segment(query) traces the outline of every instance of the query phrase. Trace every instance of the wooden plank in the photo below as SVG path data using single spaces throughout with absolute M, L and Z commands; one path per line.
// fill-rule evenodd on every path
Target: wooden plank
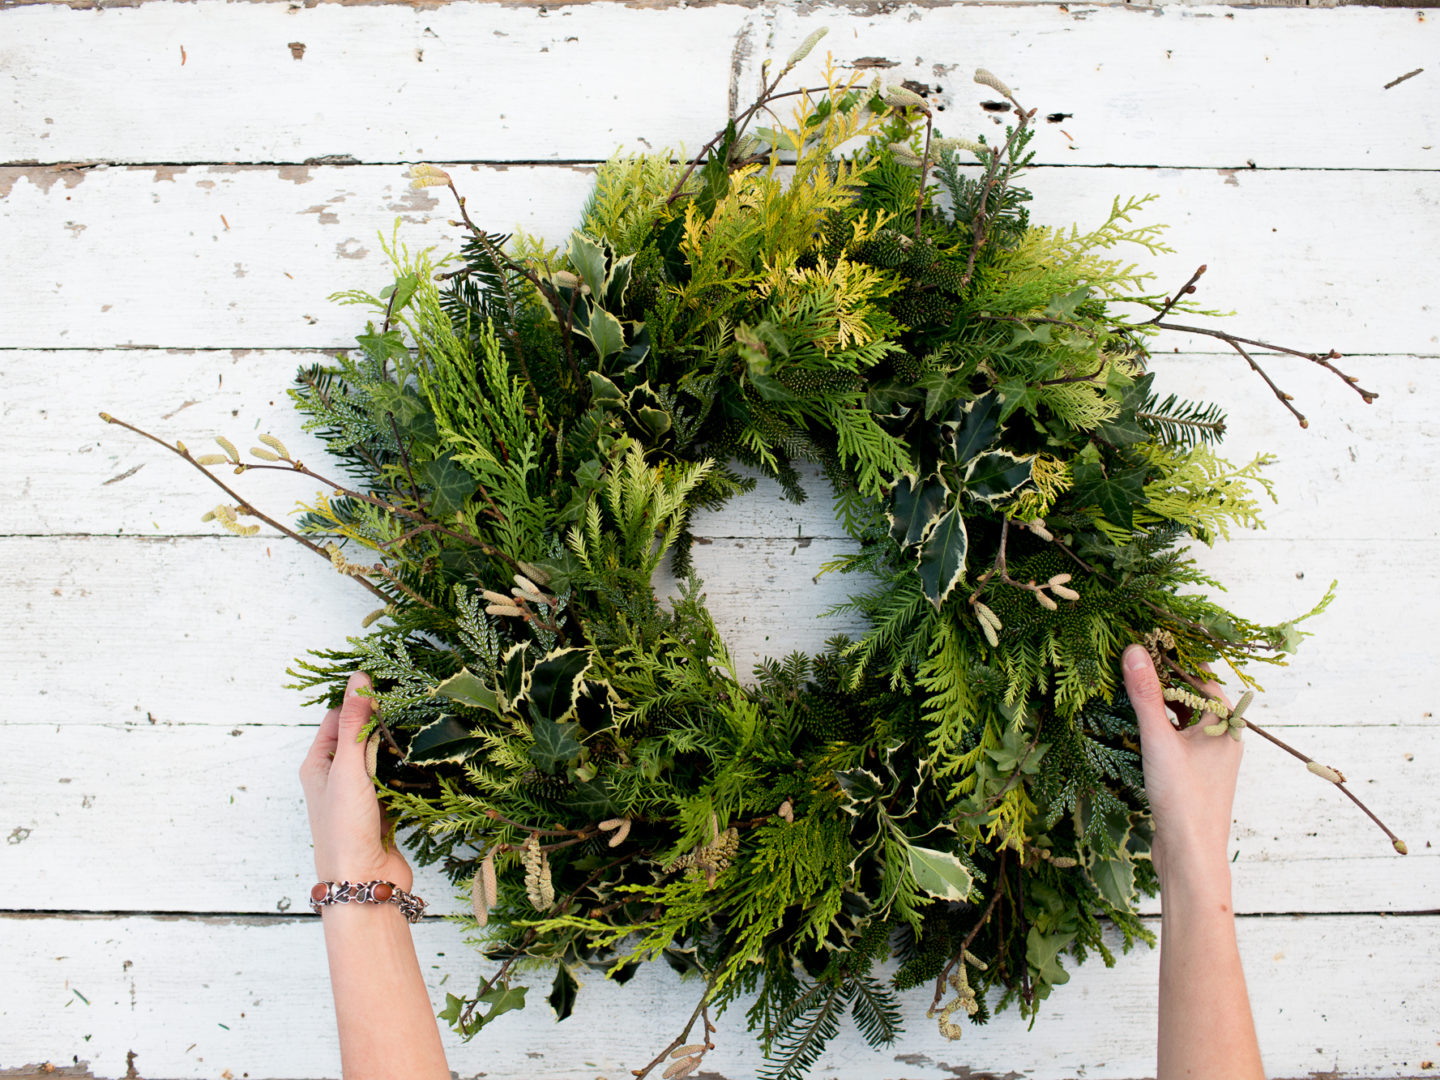
M 766 58 L 775 69 L 813 27 L 831 30 L 789 85 L 813 85 L 829 49 L 842 67 L 935 89 L 946 135 L 972 135 L 992 122 L 980 103 L 999 97 L 970 81 L 976 65 L 994 70 L 1046 118 L 1036 150 L 1044 163 L 1244 167 L 1436 168 L 1434 70 L 1387 88 L 1386 84 L 1414 68 L 1433 69 L 1436 22 L 1411 9 L 1253 10 L 1248 6 L 1149 5 L 1141 18 L 1127 5 L 923 4 L 894 19 L 863 3 L 798 9 L 786 4 L 647 5 L 369 4 L 197 3 L 79 9 L 26 4 L 4 11 L 8 80 L 19 92 L 2 131 L 9 161 L 293 162 L 340 153 L 365 162 L 436 158 L 471 161 L 597 160 L 621 144 L 699 148 L 732 108 L 748 106 Z M 487 87 L 510 88 L 501 107 L 471 110 L 463 124 L 454 122 L 453 103 L 479 70 Z M 77 96 L 65 72 L 91 72 L 90 93 Z M 154 106 L 177 99 L 196 103 L 184 111 Z
M 0 1065 L 83 1060 L 100 1077 L 120 1077 L 132 1050 L 137 1074 L 149 1077 L 320 1077 L 339 1076 L 339 1060 L 321 929 L 309 915 L 298 919 L 6 917 L 0 920 L 0 948 L 8 958 L 9 977 L 0 982 Z M 1440 1057 L 1433 1020 L 1440 1010 L 1440 919 L 1432 917 L 1241 918 L 1237 929 L 1264 1061 L 1271 1077 L 1387 1077 L 1432 1075 L 1424 1062 Z M 895 1046 L 878 1051 L 867 1048 L 848 1021 L 812 1074 L 889 1080 L 997 1075 L 1118 1080 L 1153 1075 L 1158 952 L 1139 946 L 1109 970 L 1093 959 L 1046 1001 L 1032 1031 L 1011 1009 L 952 1044 L 923 1015 L 930 994 L 918 989 L 902 997 L 905 1032 Z M 449 1064 L 458 1076 L 533 1077 L 539 1080 L 618 1080 L 645 1061 L 677 1031 L 697 990 L 659 964 L 646 966 L 624 988 L 587 974 L 573 1017 L 558 1026 L 544 1000 L 550 975 L 536 973 L 529 1008 L 503 1018 L 468 1045 L 445 1033 Z M 437 1009 L 446 991 L 472 990 L 490 964 L 479 964 L 457 925 L 427 919 L 413 929 L 419 956 Z M 704 1075 L 719 1080 L 753 1077 L 762 1063 L 752 1036 L 744 1030 L 743 999 L 720 1017 L 715 1050 L 706 1058 Z
M 258 432 L 274 432 L 303 462 L 335 480 L 344 480 L 318 439 L 306 434 L 286 392 L 298 367 L 327 358 L 312 351 L 235 349 L 118 352 L 98 350 L 0 350 L 0 454 L 18 490 L 0 505 L 0 536 L 62 533 L 168 535 L 217 533 L 199 517 L 224 495 L 178 458 L 130 432 L 103 424 L 96 413 L 102 408 L 169 441 L 183 440 L 194 453 L 216 450 L 210 439 L 226 434 L 246 455 Z M 1434 359 L 1414 356 L 1355 356 L 1341 362 L 1381 397 L 1368 407 L 1337 378 L 1297 358 L 1269 357 L 1265 365 L 1312 421 L 1303 431 L 1237 355 L 1159 353 L 1154 359 L 1157 391 L 1221 404 L 1227 412 L 1227 433 L 1220 453 L 1240 465 L 1267 451 L 1279 459 L 1267 472 L 1276 487 L 1277 503 L 1262 499 L 1265 538 L 1423 539 L 1440 533 L 1440 503 L 1404 497 L 1401 490 L 1429 490 L 1438 480 L 1434 444 L 1439 428 L 1423 393 Z M 764 478 L 756 492 L 700 519 L 708 536 L 787 538 L 841 537 L 824 480 L 816 468 L 802 468 L 811 497 L 798 506 L 782 498 L 777 484 Z M 280 519 L 299 501 L 311 499 L 320 484 L 271 471 L 237 478 L 223 469 L 220 477 Z M 1383 520 L 1375 511 L 1386 500 Z
M 10 688 L 0 715 L 7 722 L 133 725 L 200 722 L 232 729 L 294 712 L 303 698 L 287 689 L 286 669 L 306 649 L 340 648 L 375 604 L 369 593 L 335 575 L 327 563 L 290 542 L 221 538 L 12 538 L 0 540 L 0 591 L 10 603 L 10 647 L 0 652 L 0 676 Z M 1440 574 L 1434 540 L 1388 543 L 1314 541 L 1238 542 L 1203 552 L 1203 564 L 1229 586 L 1224 600 L 1240 615 L 1274 624 L 1309 611 L 1333 578 L 1342 582 L 1331 608 L 1304 625 L 1314 632 L 1289 666 L 1254 670 L 1266 690 L 1252 706 L 1257 724 L 1434 724 L 1437 643 L 1417 614 L 1440 606 Z M 696 566 L 717 624 L 743 675 L 763 656 L 821 649 L 828 636 L 864 632 L 854 615 L 818 618 L 860 583 L 833 573 L 812 581 L 824 563 L 846 550 L 841 541 L 817 539 L 806 547 L 792 538 L 728 540 L 696 545 Z M 662 596 L 672 595 L 670 579 L 661 573 L 656 582 Z
M 141 346 L 223 348 L 353 347 L 365 313 L 326 299 L 334 291 L 358 287 L 377 292 L 394 274 L 383 248 L 400 218 L 399 241 L 413 251 L 434 245 L 436 258 L 459 249 L 454 200 L 445 189 L 410 190 L 402 165 L 315 167 L 167 165 L 76 170 L 0 168 L 0 223 L 13 256 L 0 265 L 0 291 L 27 298 L 27 317 L 0 326 L 0 348 L 100 348 Z M 1036 224 L 1098 226 L 1117 196 L 1160 195 L 1139 220 L 1169 223 L 1170 255 L 1132 254 L 1156 276 L 1154 289 L 1177 288 L 1202 261 L 1209 267 L 1198 299 L 1221 310 L 1239 309 L 1233 330 L 1286 345 L 1355 353 L 1435 353 L 1440 350 L 1427 283 L 1440 274 L 1440 219 L 1431 210 L 1440 193 L 1440 172 L 1057 169 L 1038 169 L 1030 175 Z M 477 222 L 493 230 L 525 229 L 563 247 L 594 179 L 589 166 L 455 166 L 456 184 Z M 1161 346 L 1189 351 L 1224 351 L 1215 340 L 1176 334 Z M 1405 245 L 1407 272 L 1395 273 L 1395 252 Z M 139 364 L 124 355 L 110 363 Z
M 296 771 L 313 738 L 319 710 L 270 713 L 266 725 L 230 729 L 204 724 L 148 726 L 10 724 L 4 728 L 10 763 L 0 797 L 0 830 L 7 838 L 0 860 L 6 879 L 5 910 L 303 913 L 314 872 L 308 826 Z M 1440 730 L 1433 726 L 1355 727 L 1301 725 L 1285 729 L 1285 740 L 1344 771 L 1352 787 L 1410 844 L 1406 859 L 1394 854 L 1382 833 L 1338 792 L 1305 771 L 1293 758 L 1251 737 L 1236 803 L 1232 847 L 1236 906 L 1241 913 L 1336 912 L 1404 912 L 1440 908 L 1440 816 L 1440 807 L 1425 795 L 1440 763 Z M 470 910 L 436 867 L 421 868 L 415 888 L 436 915 Z M 1148 900 L 1142 910 L 1158 911 L 1158 903 Z

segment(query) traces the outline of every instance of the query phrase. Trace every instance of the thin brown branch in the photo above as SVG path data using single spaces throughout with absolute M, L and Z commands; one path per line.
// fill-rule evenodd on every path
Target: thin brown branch
M 190 463 L 232 498 L 245 513 L 258 519 L 330 562 L 330 556 L 327 551 L 308 539 L 260 511 L 193 458 L 187 450 L 183 450 L 134 425 L 114 417 L 106 412 L 100 412 L 100 418 L 108 423 L 119 425 L 156 443 Z M 357 581 L 365 588 L 388 605 L 392 599 L 370 581 L 357 577 Z
M 708 1001 L 714 982 L 713 974 L 707 981 L 700 1000 L 681 1032 L 658 1055 L 642 1068 L 631 1071 L 637 1080 L 641 1080 L 665 1061 L 672 1051 L 686 1044 L 694 1024 L 706 1011 Z M 709 1023 L 707 1013 L 705 1022 L 706 1028 L 706 1043 L 707 1049 L 713 1046 L 708 1035 L 713 1029 Z
M 1016 112 L 1018 121 L 1000 150 L 993 151 L 991 161 L 987 169 L 979 206 L 972 226 L 973 232 L 971 245 L 964 273 L 958 287 L 953 291 L 962 292 L 972 278 L 978 253 L 987 237 L 990 220 L 986 215 L 989 197 L 999 178 L 1002 160 L 1006 162 L 1006 178 L 1008 182 L 1009 168 L 1008 158 L 1017 139 L 1025 129 L 1035 110 L 1026 111 L 1016 103 Z
M 1001 848 L 1000 855 L 995 889 L 988 903 L 980 917 L 937 977 L 936 984 L 931 1010 L 938 1008 L 944 996 L 947 977 L 956 964 L 963 961 L 964 954 L 973 942 L 996 908 L 1001 896 L 1008 848 Z
M 914 239 L 919 242 L 921 234 L 921 218 L 929 161 L 929 155 L 933 125 L 933 117 L 927 109 L 926 114 L 926 137 L 921 159 L 919 182 L 916 201 L 914 227 Z

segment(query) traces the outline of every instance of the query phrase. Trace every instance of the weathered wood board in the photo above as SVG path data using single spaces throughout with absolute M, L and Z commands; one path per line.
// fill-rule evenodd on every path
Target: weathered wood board
M 385 285 L 390 267 L 379 237 L 448 252 L 459 239 L 447 190 L 409 191 L 408 162 L 446 164 L 479 221 L 565 243 L 599 162 L 614 151 L 695 150 L 812 27 L 831 31 L 799 73 L 812 86 L 828 48 L 842 68 L 926 87 L 946 135 L 1001 131 L 971 70 L 988 66 L 1038 109 L 1036 220 L 1096 225 L 1117 195 L 1161 194 L 1143 216 L 1170 223 L 1172 254 L 1144 257 L 1162 291 L 1207 263 L 1199 300 L 1240 313 L 1230 324 L 1268 340 L 1355 353 L 1340 365 L 1382 396 L 1371 406 L 1303 360 L 1261 358 L 1312 423 L 1304 432 L 1221 342 L 1177 334 L 1157 361 L 1166 388 L 1227 407 L 1230 459 L 1277 453 L 1268 528 L 1195 553 L 1239 611 L 1274 622 L 1306 611 L 1337 578 L 1340 593 L 1289 667 L 1255 672 L 1267 688 L 1251 715 L 1346 774 L 1412 847 L 1405 860 L 1338 794 L 1258 739 L 1249 742 L 1231 837 L 1241 945 L 1271 1076 L 1434 1076 L 1440 1057 L 1440 874 L 1434 674 L 1440 524 L 1430 370 L 1440 356 L 1436 13 L 1421 9 L 1260 10 L 1249 6 L 1032 3 L 782 4 L 247 3 L 79 0 L 0 7 L 0 456 L 9 479 L 0 506 L 0 728 L 9 746 L 1 781 L 0 1075 L 32 1076 L 46 1060 L 92 1076 L 323 1078 L 340 1074 L 322 942 L 303 900 L 311 858 L 296 770 L 320 711 L 303 707 L 284 670 L 308 648 L 341 647 L 373 599 L 276 534 L 231 538 L 198 519 L 222 495 L 163 449 L 97 420 L 101 408 L 189 446 L 271 430 L 317 468 L 325 457 L 283 395 L 297 367 L 352 345 L 366 313 L 328 300 L 332 291 Z M 904 1044 L 877 1054 L 848 1029 L 824 1057 L 817 1078 L 991 1076 L 1119 1080 L 1152 1074 L 1156 955 L 1143 947 L 1108 971 L 1092 960 L 1055 994 L 1030 1033 L 1010 1013 L 947 1044 L 911 994 Z M 806 504 L 783 503 L 773 483 L 698 522 L 697 570 L 738 666 L 863 627 L 851 616 L 817 617 L 862 582 L 818 570 L 848 548 L 813 471 Z M 617 1080 L 665 1043 L 689 988 L 658 967 L 621 988 L 590 978 L 574 1018 L 556 1027 L 538 973 L 531 1007 L 465 1047 L 446 1036 L 455 1075 Z M 432 996 L 473 987 L 482 965 L 458 924 L 434 918 L 415 929 Z M 760 1060 L 736 1007 L 702 1076 L 753 1077 Z M 272 473 L 226 478 L 279 516 L 315 490 L 311 481 Z M 465 908 L 431 867 L 416 884 L 437 914 Z

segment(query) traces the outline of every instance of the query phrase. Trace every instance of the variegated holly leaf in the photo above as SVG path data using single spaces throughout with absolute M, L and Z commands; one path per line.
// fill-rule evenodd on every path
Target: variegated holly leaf
M 945 900 L 964 901 L 969 894 L 974 877 L 956 855 L 931 848 L 906 844 L 907 848 L 911 873 L 918 888 L 929 895 Z
M 611 355 L 620 351 L 624 345 L 624 333 L 620 322 L 614 315 L 598 306 L 592 308 L 587 327 L 581 327 L 577 324 L 576 328 L 582 331 L 591 341 L 602 364 Z
M 1032 479 L 1034 455 L 1019 456 L 1004 450 L 994 450 L 979 455 L 970 462 L 964 477 L 964 491 L 972 498 L 992 507 L 997 501 L 1012 494 Z
M 439 718 L 414 733 L 410 740 L 404 763 L 412 765 L 429 765 L 463 762 L 484 747 L 483 740 L 473 735 L 470 727 L 450 714 L 442 714 Z
M 862 767 L 848 770 L 837 770 L 833 775 L 848 801 L 841 808 L 854 816 L 858 816 L 866 805 L 874 801 L 884 794 L 885 786 L 880 776 L 869 770 Z
M 529 714 L 537 722 L 545 720 L 558 721 L 570 717 L 573 713 L 580 684 L 593 659 L 587 648 L 565 648 L 549 653 L 530 670 L 526 699 Z
M 1134 864 L 1128 852 L 1123 850 L 1118 855 L 1110 858 L 1096 858 L 1088 868 L 1090 878 L 1107 902 L 1118 909 L 1129 910 L 1136 894 Z
M 999 395 L 992 390 L 972 400 L 957 403 L 940 426 L 952 432 L 945 451 L 946 459 L 954 464 L 963 465 L 989 446 L 998 434 L 1001 407 Z
M 890 536 L 903 546 L 910 547 L 920 544 L 944 512 L 949 494 L 947 487 L 937 474 L 922 479 L 909 472 L 898 477 L 891 489 L 890 508 L 887 513 Z
M 510 646 L 502 656 L 500 667 L 500 677 L 499 695 L 502 711 L 508 711 L 515 707 L 528 691 L 530 672 L 530 666 L 528 650 L 529 642 L 520 642 Z
M 963 518 L 957 509 L 952 508 L 940 517 L 928 534 L 918 553 L 918 569 L 925 594 L 937 610 L 964 576 L 968 543 L 968 536 Z
M 497 695 L 477 676 L 470 672 L 468 668 L 462 667 L 461 671 L 440 683 L 431 691 L 433 695 L 443 697 L 460 704 L 488 710 L 498 715 L 501 711 Z

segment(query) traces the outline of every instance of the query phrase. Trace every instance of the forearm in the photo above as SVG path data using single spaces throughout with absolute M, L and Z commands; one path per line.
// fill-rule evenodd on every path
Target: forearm
M 1157 1080 L 1263 1080 L 1264 1075 L 1236 939 L 1229 866 L 1222 857 L 1177 866 L 1161 878 L 1162 926 L 1160 964 L 1159 1025 Z
M 449 1080 L 450 1073 L 412 939 L 409 922 L 394 904 L 349 903 L 324 906 L 322 916 L 338 1028 L 344 1080 L 391 1080 L 398 1076 L 420 1080 Z

